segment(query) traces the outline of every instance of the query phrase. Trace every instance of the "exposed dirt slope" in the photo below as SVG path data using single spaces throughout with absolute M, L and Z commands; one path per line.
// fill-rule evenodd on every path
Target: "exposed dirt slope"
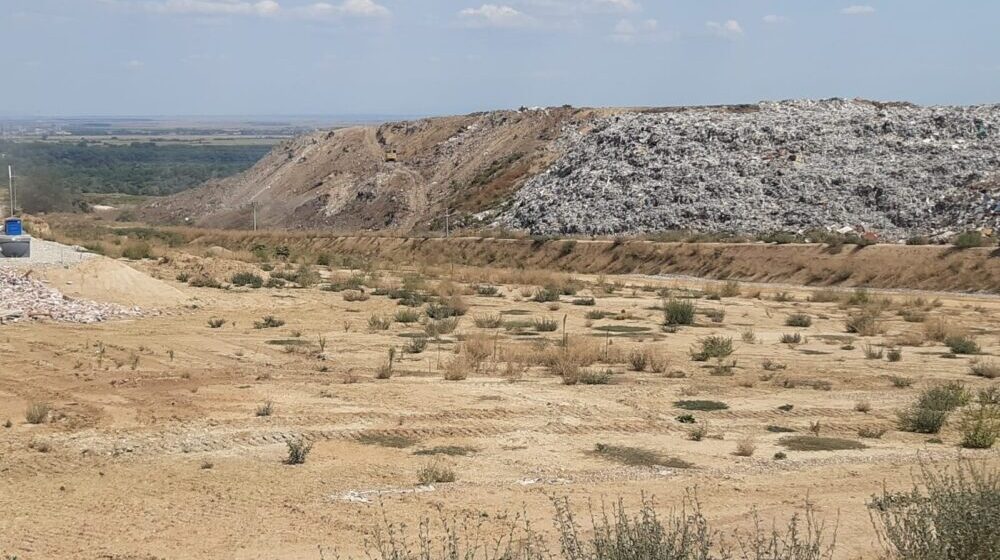
M 291 248 L 293 253 L 307 258 L 321 253 L 363 256 L 378 261 L 411 265 L 452 264 L 514 268 L 538 268 L 597 274 L 681 274 L 707 278 L 823 286 L 865 286 L 875 288 L 998 293 L 1000 289 L 1000 250 L 987 248 L 959 250 L 943 246 L 876 245 L 865 247 L 851 246 L 696 243 L 627 242 L 571 240 L 534 241 L 530 239 L 389 237 L 369 236 L 335 236 L 312 232 L 291 233 L 261 232 L 257 234 L 179 229 L 195 244 L 207 247 L 218 245 L 237 250 L 249 250 L 256 246 L 274 247 L 283 245 Z
M 567 108 L 496 112 L 404 122 L 315 133 L 284 143 L 246 172 L 151 204 L 143 210 L 143 217 L 152 221 L 226 228 L 251 228 L 253 202 L 258 205 L 258 225 L 267 228 L 324 228 L 342 231 L 373 229 L 421 230 L 443 215 L 447 207 L 469 214 L 489 207 L 511 194 L 526 178 L 540 172 L 559 155 L 555 143 L 567 121 L 587 122 L 595 112 Z M 385 162 L 385 154 L 392 149 L 398 152 L 398 162 Z

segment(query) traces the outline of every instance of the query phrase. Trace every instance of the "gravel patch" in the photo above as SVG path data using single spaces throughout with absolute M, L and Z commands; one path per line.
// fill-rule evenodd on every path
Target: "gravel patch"
M 0 257 L 0 269 L 7 268 L 13 268 L 36 267 L 40 265 L 73 265 L 95 256 L 79 246 L 71 246 L 35 238 L 31 238 L 31 255 L 27 258 L 6 258 Z

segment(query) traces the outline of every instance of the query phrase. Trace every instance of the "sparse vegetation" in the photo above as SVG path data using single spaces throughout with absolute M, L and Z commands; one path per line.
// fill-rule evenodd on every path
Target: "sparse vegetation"
M 700 347 L 698 350 L 692 350 L 691 354 L 694 361 L 706 361 L 712 358 L 725 358 L 732 354 L 734 350 L 732 339 L 730 337 L 718 336 L 710 336 L 699 339 L 698 343 Z
M 302 439 L 298 439 L 296 440 L 291 440 L 287 442 L 288 453 L 287 455 L 286 464 L 291 465 L 296 465 L 305 464 L 307 457 L 312 449 L 312 443 Z
M 839 438 L 801 435 L 803 436 L 786 436 L 780 439 L 778 443 L 788 449 L 795 451 L 833 451 L 866 449 L 866 445 L 857 441 Z
M 278 328 L 284 325 L 285 321 L 272 315 L 268 315 L 263 317 L 261 321 L 254 322 L 254 327 L 259 330 L 262 329 L 274 328 Z
M 673 326 L 689 325 L 693 324 L 696 310 L 694 305 L 691 301 L 686 301 L 671 299 L 663 303 L 664 325 Z
M 786 326 L 797 327 L 810 327 L 812 324 L 812 319 L 809 315 L 802 313 L 795 313 L 787 317 L 785 322 Z
M 726 404 L 720 401 L 704 400 L 682 400 L 674 402 L 674 406 L 683 410 L 698 411 L 710 411 L 725 410 L 730 407 Z
M 238 272 L 231 277 L 229 282 L 235 286 L 255 288 L 260 288 L 263 286 L 264 282 L 260 275 L 250 272 Z
M 691 468 L 691 463 L 675 458 L 666 456 L 654 451 L 640 448 L 599 443 L 595 447 L 593 453 L 597 456 L 631 466 L 644 466 L 648 467 L 659 466 L 674 468 Z
M 457 474 L 453 468 L 438 461 L 434 461 L 419 469 L 417 476 L 418 483 L 422 485 L 429 485 L 439 483 L 451 483 L 457 481 Z
M 48 421 L 52 408 L 48 403 L 30 403 L 25 413 L 25 419 L 28 424 L 42 424 Z

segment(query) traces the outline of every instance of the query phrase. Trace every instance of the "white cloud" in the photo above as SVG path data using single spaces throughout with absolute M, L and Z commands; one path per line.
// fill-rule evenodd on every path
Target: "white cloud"
M 148 11 L 167 14 L 198 15 L 254 15 L 266 17 L 277 14 L 281 9 L 279 4 L 273 0 L 248 1 L 236 0 L 164 0 L 166 1 L 145 2 L 140 5 Z
M 867 5 L 853 5 L 848 7 L 841 10 L 841 13 L 845 15 L 867 15 L 874 14 L 876 11 L 874 7 Z
M 737 39 L 743 36 L 744 32 L 738 21 L 731 19 L 721 23 L 713 21 L 706 22 L 706 28 L 717 36 L 728 39 Z
M 344 0 L 336 5 L 325 2 L 319 2 L 292 10 L 293 15 L 310 19 L 324 19 L 342 16 L 351 17 L 365 17 L 372 18 L 387 17 L 392 14 L 388 9 L 372 0 Z
M 665 38 L 664 34 L 660 33 L 659 22 L 654 19 L 648 19 L 638 22 L 632 22 L 631 20 L 623 19 L 616 24 L 610 37 L 613 41 L 626 44 L 631 44 L 641 42 L 648 42 Z
M 762 20 L 764 23 L 773 25 L 780 24 L 788 23 L 791 21 L 788 17 L 780 15 L 771 14 L 763 17 Z
M 591 3 L 594 9 L 621 12 L 636 12 L 641 10 L 641 6 L 634 0 L 591 0 Z
M 286 17 L 306 19 L 318 19 L 342 17 L 385 17 L 390 15 L 390 10 L 373 0 L 343 0 L 333 3 L 322 1 L 303 6 L 284 8 L 277 0 L 145 0 L 137 2 L 124 0 L 99 0 L 103 3 L 137 9 L 158 14 L 208 16 L 231 16 Z
M 127 62 L 123 65 L 127 70 L 134 71 L 138 71 L 144 68 L 144 62 L 134 59 Z
M 478 8 L 467 8 L 459 11 L 459 18 L 467 25 L 474 27 L 514 28 L 531 26 L 535 23 L 534 19 L 516 9 L 506 5 L 485 4 Z

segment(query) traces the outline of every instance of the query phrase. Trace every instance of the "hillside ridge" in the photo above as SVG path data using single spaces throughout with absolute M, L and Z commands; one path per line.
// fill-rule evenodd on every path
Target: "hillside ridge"
M 143 216 L 155 222 L 246 229 L 252 225 L 252 204 L 257 204 L 260 227 L 339 231 L 389 230 L 415 232 L 444 229 L 444 215 L 450 212 L 449 225 L 516 229 L 538 234 L 630 234 L 675 230 L 753 234 L 814 229 L 868 231 L 893 238 L 1000 227 L 1000 105 L 925 107 L 902 102 L 829 99 L 702 107 L 595 109 L 553 108 L 487 112 L 319 132 L 282 144 L 247 172 L 151 203 Z M 396 162 L 385 160 L 391 150 L 398 154 Z

